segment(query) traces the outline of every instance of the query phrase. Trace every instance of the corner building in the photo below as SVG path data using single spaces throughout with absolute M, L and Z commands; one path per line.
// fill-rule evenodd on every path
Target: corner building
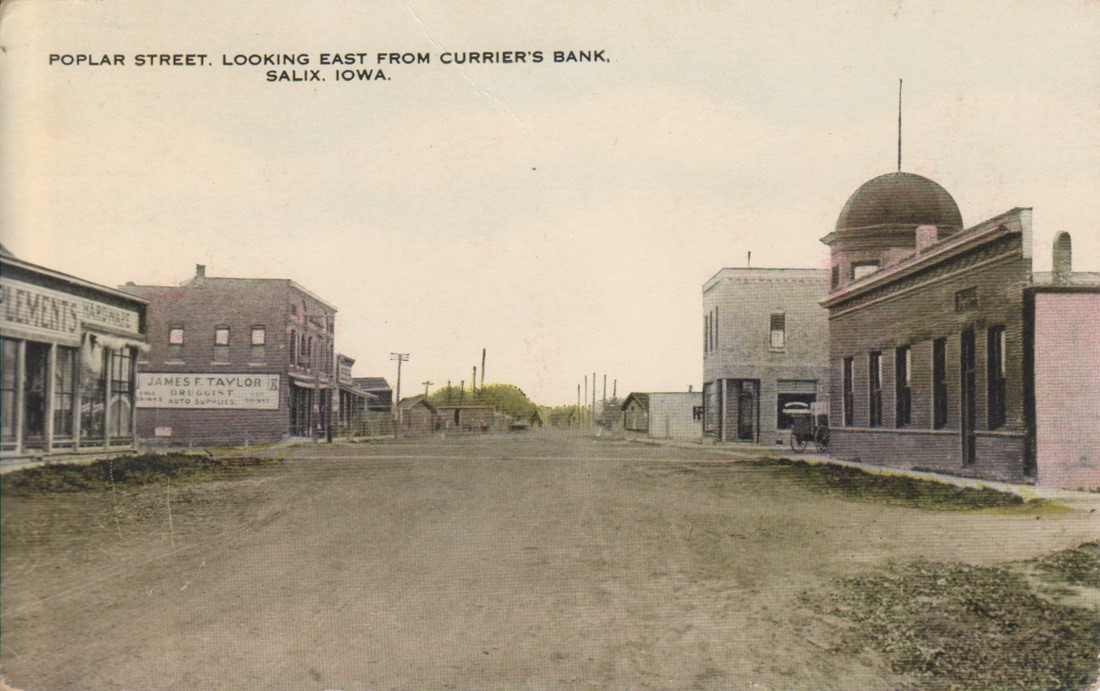
M 791 420 L 782 412 L 785 405 L 795 402 L 823 404 L 828 394 L 827 312 L 819 304 L 825 294 L 827 275 L 825 270 L 773 268 L 723 268 L 703 285 L 703 343 L 704 347 L 703 434 L 719 441 L 783 444 L 789 439 Z
M 194 277 L 177 286 L 141 286 L 127 283 L 122 289 L 147 301 L 150 351 L 139 364 L 137 406 L 137 434 L 149 446 L 180 447 L 266 443 L 322 434 L 335 422 L 333 400 L 338 386 L 334 350 L 335 307 L 291 280 L 206 277 L 204 266 L 198 265 Z
M 831 400 L 831 454 L 845 459 L 997 479 L 1027 480 L 1073 487 L 1100 485 L 1100 448 L 1083 430 L 1100 418 L 1096 364 L 1100 364 L 1100 342 L 1095 329 L 1086 334 L 1076 322 L 1090 319 L 1100 305 L 1096 287 L 1075 286 L 1072 271 L 1063 271 L 1060 288 L 1041 288 L 1042 278 L 1032 273 L 1032 210 L 1019 207 L 965 229 L 955 200 L 937 182 L 900 171 L 878 177 L 862 185 L 845 204 L 833 232 L 821 240 L 831 248 L 830 293 L 823 303 L 827 307 Z M 1046 401 L 1070 373 L 1082 374 L 1079 405 L 1061 420 L 1047 412 L 1036 415 L 1036 393 Z M 1039 453 L 1035 439 L 1053 436 L 1063 440 L 1057 451 Z
M 0 248 L 0 325 L 2 352 L 0 399 L 0 466 L 6 467 L 134 450 L 134 362 L 145 347 L 146 305 L 143 300 L 116 290 L 20 260 Z

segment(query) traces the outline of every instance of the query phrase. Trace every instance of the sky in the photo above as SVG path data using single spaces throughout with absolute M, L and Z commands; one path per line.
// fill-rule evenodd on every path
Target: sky
M 818 240 L 831 231 L 842 205 L 861 183 L 897 168 L 898 78 L 903 78 L 903 169 L 933 178 L 953 194 L 968 227 L 1016 206 L 1034 207 L 1036 270 L 1046 270 L 1055 232 L 1072 232 L 1076 270 L 1100 269 L 1100 2 L 1054 2 L 640 2 L 420 1 L 214 2 L 6 0 L 0 10 L 0 241 L 19 258 L 104 284 L 177 284 L 204 263 L 210 276 L 291 278 L 337 307 L 337 350 L 356 359 L 355 375 L 395 377 L 390 352 L 407 352 L 402 392 L 468 379 L 487 348 L 487 381 L 514 383 L 543 405 L 570 403 L 585 374 L 617 380 L 619 394 L 702 386 L 702 284 L 724 266 L 780 267 L 824 267 L 829 253 Z M 544 51 L 542 63 L 441 64 L 443 52 Z M 336 81 L 336 67 L 319 65 L 321 53 L 367 53 L 366 63 L 342 69 L 383 70 L 385 81 Z M 308 53 L 307 66 L 225 66 L 235 55 Z M 138 66 L 136 54 L 207 54 L 201 66 Z M 268 70 L 317 70 L 324 82 L 267 82 Z M 68 55 L 126 55 L 124 65 L 62 64 Z M 378 64 L 378 53 L 429 53 L 429 64 Z M 556 51 L 603 51 L 606 62 L 553 62 Z

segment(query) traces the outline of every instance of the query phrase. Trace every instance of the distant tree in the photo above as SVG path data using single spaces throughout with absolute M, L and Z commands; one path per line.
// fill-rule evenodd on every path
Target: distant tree
M 519 387 L 509 384 L 488 384 L 473 391 L 465 390 L 452 386 L 439 389 L 429 395 L 428 400 L 434 405 L 490 405 L 500 411 L 517 419 L 528 419 L 539 411 L 539 406 L 529 399 Z

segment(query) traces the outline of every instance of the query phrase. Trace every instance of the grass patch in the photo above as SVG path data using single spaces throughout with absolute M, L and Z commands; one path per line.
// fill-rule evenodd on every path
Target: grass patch
M 871 473 L 858 468 L 825 463 L 813 464 L 805 461 L 780 458 L 768 458 L 751 461 L 754 465 L 774 467 L 785 471 L 783 475 L 802 485 L 818 491 L 841 495 L 850 498 L 938 511 L 949 510 L 965 511 L 982 510 L 995 510 L 999 512 L 1060 513 L 1064 508 L 1058 503 L 1040 499 L 1026 500 L 1018 495 L 985 487 L 977 488 L 960 486 L 949 483 L 886 473 Z
M 111 486 L 128 486 L 153 484 L 167 480 L 198 481 L 238 477 L 259 468 L 281 462 L 275 458 L 243 457 L 222 457 L 196 453 L 167 453 L 117 457 L 84 464 L 52 464 L 16 470 L 0 476 L 0 491 L 5 495 L 27 495 L 60 492 L 99 491 L 109 490 Z
M 1091 541 L 1075 547 L 1049 554 L 1030 561 L 1048 578 L 1061 581 L 1073 585 L 1100 589 L 1100 541 Z
M 931 563 L 921 563 L 893 568 L 868 576 L 844 579 L 837 593 L 813 603 L 817 609 L 858 622 L 858 633 L 851 635 L 840 647 L 854 653 L 867 644 L 886 656 L 895 672 L 914 676 L 920 689 L 995 689 L 1003 691 L 1045 689 L 1085 689 L 1095 673 L 1097 654 L 1100 649 L 1100 622 L 1095 611 L 1052 603 L 1038 596 L 1022 575 L 1008 568 Z

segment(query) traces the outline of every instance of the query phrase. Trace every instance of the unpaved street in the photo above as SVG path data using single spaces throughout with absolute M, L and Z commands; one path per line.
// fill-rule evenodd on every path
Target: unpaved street
M 984 564 L 1034 556 L 1098 538 L 1094 514 L 1026 515 L 924 511 L 828 496 L 795 484 L 772 468 L 740 464 L 713 450 L 664 448 L 576 437 L 550 432 L 371 444 L 313 445 L 291 449 L 286 463 L 240 480 L 142 488 L 110 494 L 73 494 L 4 500 L 2 676 L 17 689 L 319 689 L 539 687 L 826 689 L 893 689 L 903 683 L 875 653 L 839 656 L 828 651 L 845 624 L 809 610 L 802 595 L 827 588 L 832 578 L 923 558 Z

